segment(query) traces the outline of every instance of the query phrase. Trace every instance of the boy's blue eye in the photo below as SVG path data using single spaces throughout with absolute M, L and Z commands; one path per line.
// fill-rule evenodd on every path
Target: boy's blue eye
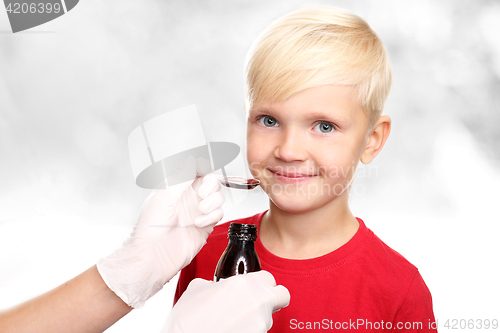
M 323 133 L 329 133 L 333 131 L 335 129 L 333 124 L 325 122 L 322 122 L 315 126 L 315 128 Z
M 267 127 L 273 127 L 278 125 L 277 120 L 270 116 L 264 116 L 259 119 L 259 122 L 263 125 Z

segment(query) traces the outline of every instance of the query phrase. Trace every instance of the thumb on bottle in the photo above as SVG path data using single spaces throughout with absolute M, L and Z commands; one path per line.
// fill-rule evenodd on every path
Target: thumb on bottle
M 290 294 L 287 288 L 282 285 L 278 285 L 272 289 L 272 291 L 275 297 L 275 305 L 273 311 L 273 313 L 279 311 L 280 309 L 285 307 L 289 305 L 290 299 Z
M 269 272 L 265 270 L 259 270 L 261 271 L 253 272 L 249 273 L 248 275 L 253 277 L 254 279 L 258 279 L 270 286 L 273 287 L 277 286 L 276 285 L 276 282 L 274 276 Z
M 198 292 L 203 289 L 207 287 L 206 286 L 211 284 L 211 281 L 206 280 L 199 278 L 194 278 L 189 284 L 187 288 L 190 292 Z

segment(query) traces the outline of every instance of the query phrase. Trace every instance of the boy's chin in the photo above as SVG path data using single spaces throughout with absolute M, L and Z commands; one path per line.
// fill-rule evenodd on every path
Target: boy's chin
M 277 196 L 273 197 L 270 197 L 270 199 L 274 205 L 279 209 L 286 212 L 295 214 L 306 213 L 314 210 L 320 207 L 322 205 L 319 205 L 312 200 L 305 200 L 307 199 L 296 197 Z

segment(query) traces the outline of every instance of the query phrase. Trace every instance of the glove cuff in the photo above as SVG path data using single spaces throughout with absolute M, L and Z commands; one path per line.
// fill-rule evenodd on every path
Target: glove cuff
M 163 277 L 152 267 L 138 260 L 136 256 L 130 256 L 133 252 L 125 247 L 113 252 L 110 256 L 98 260 L 96 266 L 98 271 L 106 285 L 119 297 L 128 305 L 136 309 L 143 307 L 146 301 L 158 292 L 172 277 Z

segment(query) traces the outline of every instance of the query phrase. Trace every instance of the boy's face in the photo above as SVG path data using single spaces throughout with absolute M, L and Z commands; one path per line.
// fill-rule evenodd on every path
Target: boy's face
M 247 159 L 253 176 L 261 181 L 261 186 L 276 206 L 283 210 L 294 213 L 307 212 L 327 205 L 337 198 L 349 195 L 346 190 L 352 179 L 367 142 L 369 121 L 366 114 L 357 100 L 355 91 L 350 86 L 325 85 L 304 90 L 283 101 L 274 103 L 257 103 L 249 109 L 247 127 Z

